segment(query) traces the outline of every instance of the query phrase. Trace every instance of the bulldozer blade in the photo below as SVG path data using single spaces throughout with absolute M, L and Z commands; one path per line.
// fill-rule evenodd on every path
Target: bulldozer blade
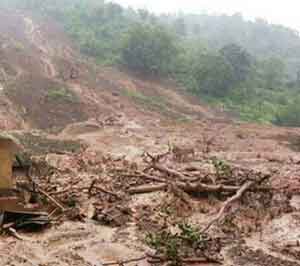
M 37 207 L 38 208 L 35 208 L 30 205 L 25 205 L 21 202 L 17 196 L 13 196 L 1 197 L 0 195 L 0 212 L 5 211 L 3 212 L 8 212 L 21 214 L 36 215 L 47 215 L 48 213 Z

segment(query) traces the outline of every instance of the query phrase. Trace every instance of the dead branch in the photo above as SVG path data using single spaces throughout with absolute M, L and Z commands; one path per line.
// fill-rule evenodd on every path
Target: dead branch
M 102 263 L 102 266 L 120 265 L 123 265 L 128 263 L 141 261 L 146 259 L 147 257 L 145 256 L 140 257 L 126 260 L 116 261 L 112 262 Z
M 9 233 L 17 239 L 23 241 L 29 241 L 31 240 L 24 237 L 17 233 L 17 232 L 14 228 L 10 227 L 8 229 Z
M 286 243 L 286 247 L 300 247 L 300 241 L 299 240 L 295 240 L 297 241 L 291 242 Z
M 97 179 L 94 179 L 91 184 L 89 188 L 88 189 L 88 193 L 90 197 L 92 191 L 94 187 L 96 182 L 97 182 Z
M 281 249 L 284 248 L 291 248 L 300 247 L 300 242 L 299 240 L 295 240 L 293 241 L 289 241 L 285 243 L 282 245 L 278 246 L 274 245 L 274 247 L 281 248 Z
M 158 185 L 145 185 L 132 188 L 131 188 L 126 191 L 130 194 L 137 194 L 150 193 L 158 191 L 162 191 L 166 189 L 167 188 L 167 184 L 160 184 Z
M 179 172 L 175 170 L 171 169 L 168 168 L 162 165 L 158 164 L 154 164 L 153 163 L 152 168 L 170 176 L 178 178 L 182 181 L 186 181 L 188 178 L 186 176 Z
M 97 181 L 97 179 L 95 179 L 90 183 L 92 184 L 88 187 L 82 188 L 84 189 L 88 189 L 88 193 L 90 197 L 91 194 L 93 189 L 97 190 L 114 197 L 118 199 L 120 199 L 120 196 L 117 194 L 111 191 L 110 191 L 99 185 L 96 185 Z
M 62 212 L 66 211 L 65 210 L 64 206 L 61 204 L 50 195 L 42 189 L 38 187 L 38 191 L 51 201 L 54 205 L 61 209 Z
M 240 199 L 246 191 L 250 189 L 255 183 L 255 181 L 247 181 L 236 193 L 235 195 L 227 199 L 223 204 L 221 208 L 216 217 L 211 220 L 208 224 L 202 231 L 202 233 L 204 233 L 209 230 L 210 227 L 214 224 L 218 222 L 222 217 L 231 204 Z
M 226 192 L 233 193 L 237 191 L 240 187 L 236 186 L 214 185 L 209 185 L 202 183 L 196 183 L 196 184 L 180 182 L 174 182 L 175 185 L 187 193 L 202 193 L 206 192 L 210 193 L 215 192 Z M 165 190 L 167 186 L 166 182 L 165 184 L 153 185 L 147 185 L 139 186 L 132 188 L 128 189 L 127 192 L 131 194 L 148 193 L 149 193 L 157 191 Z
M 189 258 L 182 258 L 179 260 L 183 263 L 191 264 L 198 263 L 216 263 L 220 264 L 220 262 L 216 260 L 206 257 L 191 257 Z M 151 262 L 155 263 L 162 262 L 166 262 L 170 260 L 164 256 L 160 255 L 154 255 L 150 253 L 147 253 L 148 258 L 149 256 L 148 262 L 151 263 Z
M 168 155 L 170 154 L 170 153 L 169 149 L 166 153 L 155 155 L 151 155 L 150 153 L 146 152 L 145 155 L 150 158 L 152 166 L 153 165 L 159 163 L 160 161 Z
M 156 182 L 163 183 L 167 182 L 167 180 L 165 179 L 156 177 L 146 173 L 139 171 L 134 172 L 136 173 L 130 174 L 122 174 L 123 177 L 132 177 L 143 178 L 147 180 Z
M 202 257 L 204 258 L 198 258 L 195 257 L 191 258 L 183 258 L 181 261 L 184 263 L 190 264 L 197 263 L 210 263 L 221 264 L 220 261 L 215 260 L 210 258 Z
M 151 181 L 164 183 L 165 181 L 166 183 L 166 179 L 164 179 L 152 176 L 146 173 L 142 172 L 137 172 L 137 174 L 146 179 Z
M 113 196 L 118 199 L 120 199 L 120 196 L 117 194 L 111 191 L 106 190 L 106 189 L 101 186 L 97 185 L 94 185 L 93 188 L 109 195 Z

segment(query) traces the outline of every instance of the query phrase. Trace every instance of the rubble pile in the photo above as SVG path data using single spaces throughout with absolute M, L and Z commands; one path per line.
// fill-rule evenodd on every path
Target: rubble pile
M 273 219 L 283 213 L 291 212 L 288 197 L 279 198 L 278 194 L 274 195 L 270 180 L 277 173 L 274 169 L 263 171 L 232 165 L 215 157 L 210 158 L 202 153 L 196 153 L 191 157 L 187 157 L 182 161 L 175 156 L 171 150 L 163 154 L 154 155 L 146 153 L 140 158 L 139 163 L 127 161 L 123 158 L 116 159 L 109 156 L 100 156 L 95 152 L 85 150 L 78 153 L 56 154 L 50 154 L 32 157 L 32 164 L 30 172 L 30 177 L 46 197 L 46 201 L 53 207 L 50 214 L 53 223 L 69 220 L 78 220 L 84 222 L 91 219 L 103 225 L 114 227 L 124 227 L 134 224 L 142 236 L 141 241 L 149 233 L 158 235 L 165 234 L 168 230 L 172 230 L 185 221 L 188 229 L 191 224 L 196 224 L 198 235 L 203 241 L 204 248 L 201 259 L 209 261 L 221 261 L 220 256 L 216 257 L 220 249 L 235 241 L 241 241 L 242 237 L 248 235 L 252 232 L 259 232 L 263 221 Z M 149 258 L 155 262 L 169 260 L 158 248 Z M 144 202 L 139 202 L 139 197 L 158 193 L 159 198 L 150 203 Z M 197 245 L 189 248 L 192 255 L 197 257 Z M 192 258 L 177 254 L 181 263 Z M 198 215 L 202 216 L 202 220 L 196 222 L 192 219 Z M 208 250 L 215 250 L 215 254 L 206 255 Z M 208 244 L 213 243 L 214 248 Z

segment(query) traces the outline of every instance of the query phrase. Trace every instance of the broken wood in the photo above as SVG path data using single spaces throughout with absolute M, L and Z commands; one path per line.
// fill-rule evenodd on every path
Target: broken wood
M 65 207 L 56 200 L 50 195 L 42 189 L 39 187 L 38 186 L 38 191 L 47 198 L 56 206 L 61 209 L 62 213 L 63 212 L 65 211 Z
M 168 181 L 165 179 L 156 177 L 151 175 L 144 172 L 136 171 L 136 172 L 131 174 L 129 173 L 130 174 L 125 173 L 127 174 L 122 174 L 122 177 L 130 177 L 143 178 L 150 181 L 162 183 L 164 183 Z
M 90 197 L 93 189 L 94 189 L 114 197 L 118 199 L 120 199 L 120 195 L 118 195 L 118 194 L 108 190 L 103 187 L 99 185 L 96 185 L 96 184 L 98 180 L 96 179 L 94 179 L 89 187 L 84 188 L 84 189 L 88 189 L 88 193 Z
M 229 207 L 230 205 L 241 198 L 245 192 L 251 188 L 255 183 L 255 181 L 247 181 L 244 185 L 240 187 L 240 188 L 236 193 L 235 195 L 227 199 L 223 204 L 216 217 L 211 220 L 207 225 L 201 232 L 204 233 L 208 231 L 212 225 L 218 222 L 222 217 L 225 212 Z
M 300 240 L 296 240 L 292 241 L 289 241 L 278 247 L 283 248 L 291 248 L 300 247 Z
M 102 262 L 102 266 L 120 265 L 123 265 L 128 263 L 137 262 L 147 259 L 147 256 L 141 256 L 143 257 L 134 258 L 125 260 L 111 262 L 103 263 Z
M 218 184 L 220 185 L 209 185 L 202 183 L 190 183 L 178 182 L 174 182 L 175 185 L 187 193 L 220 193 L 224 192 L 229 193 L 233 193 L 237 192 L 240 188 L 239 186 L 233 186 Z M 126 191 L 130 194 L 136 194 L 149 193 L 153 192 L 162 191 L 166 189 L 168 185 L 167 183 L 163 183 L 165 184 L 153 185 L 144 185 L 131 188 Z M 255 188 L 251 191 L 263 191 L 270 190 L 269 188 L 263 187 L 257 187 L 259 188 Z
M 143 172 L 137 172 L 137 176 L 140 176 L 150 181 L 159 182 L 163 183 L 167 181 L 168 180 L 156 177 L 153 176 Z
M 17 232 L 14 228 L 10 227 L 9 226 L 8 231 L 9 233 L 17 239 L 19 240 L 26 241 L 30 241 L 30 240 L 23 237 L 19 234 Z
M 91 193 L 97 181 L 97 179 L 94 179 L 91 184 L 89 188 L 88 189 L 88 193 L 90 197 L 91 195 Z
M 220 264 L 220 262 L 214 259 L 213 259 L 206 257 L 192 257 L 188 258 L 182 258 L 179 260 L 183 263 L 191 264 L 198 263 L 215 263 Z M 147 252 L 147 256 L 151 259 L 146 260 L 150 263 L 166 262 L 170 260 L 164 256 L 160 255 L 155 255 L 148 253 Z
M 98 190 L 104 193 L 117 198 L 118 199 L 122 198 L 120 196 L 120 195 L 117 194 L 111 191 L 109 191 L 101 186 L 97 185 L 94 185 L 94 189 Z
M 126 191 L 130 194 L 137 194 L 150 193 L 154 192 L 161 191 L 165 190 L 167 188 L 167 184 L 161 184 L 157 185 L 145 185 L 131 188 Z
M 182 181 L 186 181 L 188 178 L 184 175 L 181 173 L 177 171 L 164 166 L 160 164 L 154 164 L 153 163 L 152 168 L 168 175 L 172 177 L 178 178 Z

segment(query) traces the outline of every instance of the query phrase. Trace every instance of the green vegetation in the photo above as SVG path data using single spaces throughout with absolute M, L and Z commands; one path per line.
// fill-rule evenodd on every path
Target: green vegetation
M 79 152 L 82 147 L 81 143 L 78 141 L 64 141 L 53 139 L 47 138 L 46 136 L 36 135 L 29 133 L 14 133 L 13 136 L 20 141 L 24 148 L 24 151 L 31 155 L 44 155 L 50 153 L 54 153 L 59 154 L 63 153 L 70 152 L 74 153 Z
M 226 162 L 222 160 L 220 160 L 216 158 L 212 158 L 212 162 L 215 168 L 218 179 L 219 178 L 225 177 L 225 178 L 232 175 L 232 170 L 230 165 Z
M 166 109 L 166 103 L 162 97 L 156 96 L 147 96 L 138 91 L 130 90 L 125 90 L 124 94 L 135 101 L 148 109 L 153 110 L 160 110 L 162 111 Z
M 298 97 L 300 86 L 300 38 L 297 31 L 278 25 L 272 25 L 258 18 L 255 22 L 246 21 L 240 14 L 229 16 L 224 15 L 220 16 L 203 14 L 159 15 L 152 14 L 146 10 L 134 10 L 130 8 L 124 8 L 117 4 L 100 0 L 7 0 L 1 2 L 0 6 L 4 7 L 29 9 L 39 15 L 53 17 L 63 25 L 66 31 L 79 45 L 83 53 L 94 58 L 99 64 L 112 65 L 141 74 L 146 77 L 172 78 L 185 87 L 188 91 L 212 104 L 232 113 L 247 121 L 256 121 L 264 123 L 275 123 L 281 125 L 298 126 Z
M 182 265 L 182 259 L 185 257 L 194 257 L 196 252 L 200 253 L 205 251 L 208 247 L 208 243 L 210 240 L 208 236 L 201 233 L 199 229 L 194 227 L 191 225 L 186 223 L 182 223 L 177 225 L 178 232 L 174 233 L 169 230 L 163 230 L 159 232 L 155 233 L 149 233 L 146 237 L 146 241 L 147 245 L 155 250 L 159 256 L 161 256 L 167 260 L 165 261 L 170 261 L 170 265 L 179 266 L 177 265 Z
M 56 101 L 73 102 L 78 102 L 78 99 L 74 93 L 69 90 L 65 88 L 54 88 L 50 90 L 48 90 L 46 97 L 48 99 L 52 101 Z
M 187 121 L 187 119 L 185 116 L 168 109 L 168 104 L 164 98 L 159 96 L 155 96 L 145 95 L 142 93 L 138 91 L 133 90 L 125 89 L 123 93 L 134 101 L 146 110 L 154 111 L 160 113 L 177 120 L 178 121 Z
M 129 69 L 143 74 L 159 76 L 164 75 L 170 72 L 170 68 L 174 57 L 177 53 L 177 51 L 174 39 L 164 28 L 158 26 L 142 25 L 136 25 L 128 32 L 121 49 L 121 62 Z
M 295 126 L 300 127 L 300 97 L 297 97 L 291 104 L 286 107 L 280 112 L 276 115 L 276 117 L 274 121 L 274 123 L 282 126 Z

